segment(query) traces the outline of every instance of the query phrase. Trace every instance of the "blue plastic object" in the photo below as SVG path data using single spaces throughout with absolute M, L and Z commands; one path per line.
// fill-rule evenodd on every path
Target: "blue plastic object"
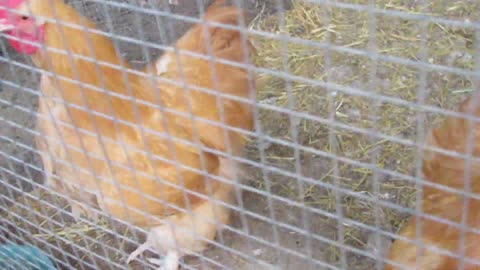
M 56 270 L 52 262 L 47 255 L 39 249 L 33 246 L 25 245 L 5 244 L 0 246 L 0 269 L 3 270 Z

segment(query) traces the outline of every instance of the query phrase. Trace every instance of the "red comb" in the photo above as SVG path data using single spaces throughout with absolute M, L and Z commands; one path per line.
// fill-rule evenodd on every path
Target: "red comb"
M 0 7 L 4 7 L 8 8 L 13 9 L 20 5 L 24 0 L 0 0 Z M 5 18 L 7 14 L 8 10 L 0 10 L 0 18 Z

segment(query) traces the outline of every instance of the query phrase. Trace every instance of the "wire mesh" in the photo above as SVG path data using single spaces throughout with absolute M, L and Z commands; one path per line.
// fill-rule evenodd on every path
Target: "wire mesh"
M 72 72 L 71 76 L 52 72 L 52 63 L 41 65 L 10 47 L 13 34 L 2 33 L 0 62 L 0 190 L 0 243 L 29 243 L 46 251 L 58 269 L 143 269 L 154 265 L 141 258 L 127 265 L 126 260 L 130 253 L 145 242 L 151 225 L 133 226 L 128 220 L 137 215 L 177 230 L 180 224 L 171 215 L 195 213 L 194 197 L 230 209 L 232 219 L 223 223 L 214 209 L 210 222 L 216 237 L 204 237 L 199 226 L 192 225 L 194 235 L 209 244 L 207 250 L 196 250 L 180 261 L 183 269 L 383 269 L 386 261 L 400 269 L 437 269 L 421 260 L 433 253 L 434 262 L 463 270 L 480 263 L 470 244 L 479 232 L 474 208 L 480 198 L 476 189 L 475 108 L 477 100 L 463 113 L 458 110 L 459 103 L 477 91 L 480 75 L 480 1 L 391 1 L 387 0 L 329 1 L 314 0 L 270 1 L 234 0 L 230 4 L 248 9 L 248 16 L 240 19 L 240 25 L 215 25 L 220 28 L 241 30 L 241 46 L 231 54 L 247 51 L 247 38 L 253 42 L 257 54 L 239 62 L 213 57 L 216 42 L 199 38 L 194 42 L 206 45 L 207 55 L 183 51 L 174 44 L 195 24 L 206 25 L 202 18 L 211 2 L 179 0 L 176 6 L 163 1 L 103 0 L 72 0 L 66 2 L 99 26 L 85 34 L 87 56 L 47 47 L 40 48 L 61 54 Z M 464 143 L 456 148 L 432 149 L 450 158 L 444 164 L 452 164 L 455 157 L 466 161 L 459 173 L 461 179 L 427 180 L 422 170 L 426 136 L 433 127 L 443 124 L 446 117 L 462 117 L 468 120 L 468 136 L 455 138 Z M 99 121 L 86 129 L 78 128 L 74 121 L 59 119 L 56 108 L 43 107 L 43 113 L 38 113 L 38 99 L 52 98 L 39 84 L 39 76 L 49 76 L 82 88 L 81 95 L 88 91 L 110 100 L 99 112 L 88 107 L 97 101 L 78 96 L 74 104 L 60 96 L 54 97 L 55 104 L 68 105 L 85 119 L 103 119 L 118 136 L 105 136 L 105 128 Z M 140 193 L 140 201 L 132 203 L 126 195 L 117 197 L 126 214 L 114 214 L 86 200 L 77 205 L 99 219 L 73 218 L 71 193 L 45 185 L 45 179 L 70 184 L 76 195 L 88 197 L 94 188 L 96 198 L 106 198 L 111 190 L 123 188 L 135 196 L 143 181 L 156 181 L 160 196 Z M 212 72 L 212 88 L 189 82 L 185 74 L 195 68 L 195 61 L 179 63 L 177 80 L 170 80 L 155 72 L 154 62 L 167 54 L 173 58 L 187 55 L 208 60 L 210 73 L 202 69 L 195 81 Z M 176 89 L 175 99 L 190 100 L 181 110 L 160 100 L 162 88 L 148 100 L 136 92 L 135 77 L 142 77 L 146 89 L 167 84 Z M 409 241 L 430 251 L 423 253 L 419 247 L 407 265 L 390 260 L 388 255 L 393 239 Z M 251 105 L 254 128 L 250 130 L 226 124 L 230 116 L 245 119 L 249 116 L 225 111 L 226 101 Z M 239 96 L 221 88 L 235 88 L 239 85 L 224 85 L 234 80 L 219 69 L 219 64 L 246 70 L 248 95 Z M 96 138 L 94 146 L 68 142 L 58 135 L 49 136 L 35 127 L 37 119 L 51 122 L 56 130 L 70 130 L 73 137 Z M 213 95 L 216 101 L 203 108 L 219 112 L 219 122 L 197 115 L 189 96 L 199 92 Z M 126 59 L 130 66 L 97 54 L 99 45 L 91 41 L 92 33 L 107 36 L 119 58 Z M 228 177 L 208 170 L 210 156 L 239 164 L 241 173 Z M 162 164 L 180 177 L 174 182 L 162 181 L 162 167 L 152 171 L 133 169 L 140 155 L 153 164 Z M 169 117 L 191 122 L 191 138 L 171 135 Z M 226 201 L 213 197 L 212 188 L 219 184 L 233 183 L 232 199 Z M 444 212 L 433 214 L 425 210 L 431 204 L 428 190 L 440 190 L 446 199 L 437 205 Z M 177 144 L 201 153 L 197 166 L 188 166 L 178 160 L 184 154 Z M 197 174 L 205 192 L 186 187 L 182 169 Z M 229 134 L 235 132 L 249 138 L 243 154 L 238 156 Z M 218 126 L 222 129 L 225 149 L 216 148 L 214 143 L 204 143 Z M 121 91 L 111 91 L 111 79 L 98 71 L 103 68 L 118 69 L 121 75 L 115 78 Z M 182 207 L 166 199 L 163 188 L 174 188 L 181 191 Z M 153 108 L 158 115 L 159 130 L 145 124 L 147 108 Z M 151 151 L 147 140 L 152 136 L 164 142 L 166 154 Z M 420 217 L 409 239 L 397 232 L 407 226 L 411 216 Z M 151 217 L 147 202 L 159 202 L 169 210 Z M 46 22 L 86 30 L 86 26 L 60 20 L 57 13 L 54 20 Z M 73 65 L 78 59 L 94 62 L 92 69 L 82 70 Z M 433 234 L 437 225 L 459 233 L 454 236 Z M 36 137 L 63 150 L 39 149 Z M 131 143 L 122 132 L 132 129 L 139 144 Z M 56 171 L 48 171 L 42 159 L 55 160 Z M 81 182 L 83 178 L 97 179 L 94 187 Z M 111 173 L 105 174 L 95 168 L 105 163 Z M 74 153 L 84 153 L 90 159 L 79 162 Z M 85 73 L 98 79 L 99 84 L 91 85 Z M 132 183 L 125 183 L 117 172 L 124 173 Z M 61 39 L 68 40 L 69 36 L 60 30 Z M 122 118 L 115 115 L 126 111 L 130 114 Z M 111 183 L 110 189 L 100 188 L 103 183 Z M 446 257 L 455 259 L 455 264 L 447 264 Z M 50 7 L 62 1 L 48 0 Z M 187 252 L 187 248 L 176 245 L 180 252 Z M 449 183 L 453 181 L 463 182 L 458 187 Z M 443 238 L 455 242 L 450 247 Z M 450 201 L 462 200 L 453 207 Z

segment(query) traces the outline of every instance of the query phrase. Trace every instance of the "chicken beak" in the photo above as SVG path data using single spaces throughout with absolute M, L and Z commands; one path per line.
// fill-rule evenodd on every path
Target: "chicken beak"
M 13 25 L 9 23 L 7 19 L 0 19 L 0 32 L 4 32 L 7 31 L 15 29 Z

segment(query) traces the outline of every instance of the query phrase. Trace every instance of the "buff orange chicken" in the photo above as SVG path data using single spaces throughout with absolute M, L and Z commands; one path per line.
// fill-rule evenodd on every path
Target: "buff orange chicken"
M 478 122 L 470 121 L 464 117 L 449 117 L 440 125 L 432 129 L 427 137 L 426 144 L 429 148 L 424 153 L 422 168 L 423 175 L 427 182 L 438 184 L 444 187 L 436 187 L 426 184 L 423 189 L 422 200 L 422 211 L 426 216 L 419 217 L 413 216 L 398 234 L 405 239 L 399 238 L 392 245 L 385 270 L 402 269 L 441 270 L 460 269 L 461 265 L 466 270 L 480 269 L 480 234 L 473 230 L 480 230 L 480 199 L 465 194 L 469 191 L 477 196 L 480 191 L 480 163 L 474 159 L 480 157 L 480 126 Z M 459 113 L 480 117 L 480 97 L 478 93 L 463 102 L 459 107 Z M 436 151 L 432 148 L 442 149 L 451 153 Z M 466 227 L 462 231 L 462 221 Z M 417 238 L 417 228 L 421 232 Z M 471 156 L 466 158 L 458 155 Z
M 199 54 L 209 54 L 225 62 L 183 54 L 166 53 L 153 65 L 159 76 L 133 70 L 116 51 L 111 41 L 95 29 L 95 25 L 61 0 L 0 0 L 0 30 L 7 33 L 9 44 L 19 52 L 30 55 L 35 65 L 43 71 L 40 84 L 37 146 L 40 151 L 48 186 L 71 199 L 72 212 L 77 219 L 81 214 L 94 219 L 99 210 L 119 219 L 149 230 L 147 241 L 131 254 L 126 261 L 131 261 L 146 249 L 151 248 L 166 256 L 162 261 L 152 260 L 164 269 L 177 269 L 182 256 L 202 251 L 216 235 L 218 224 L 226 224 L 229 219 L 228 204 L 233 202 L 232 190 L 238 167 L 222 153 L 240 155 L 246 140 L 245 132 L 253 130 L 253 116 L 250 99 L 254 96 L 255 81 L 245 66 L 254 48 L 239 30 L 213 25 L 204 28 L 198 23 L 175 44 L 177 48 Z M 240 8 L 224 6 L 221 0 L 206 12 L 204 20 L 237 27 L 244 15 Z M 155 82 L 151 76 L 168 80 Z

